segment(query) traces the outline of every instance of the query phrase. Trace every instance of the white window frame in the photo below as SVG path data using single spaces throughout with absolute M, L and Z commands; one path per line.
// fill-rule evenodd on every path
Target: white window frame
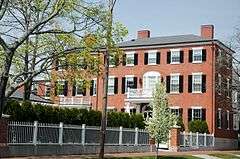
M 150 50 L 148 51 L 148 65 L 156 65 L 157 63 L 156 63 L 156 60 L 157 60 L 157 50 Z M 150 62 L 150 60 L 149 59 L 155 59 L 155 60 L 153 60 L 154 62 Z M 153 57 L 151 57 L 152 55 Z M 151 57 L 151 58 L 150 57 Z
M 125 94 L 129 93 L 128 92 L 128 87 L 127 86 L 128 80 L 132 79 L 134 85 L 134 75 L 125 75 Z
M 115 76 L 109 76 L 108 81 L 108 95 L 114 95 L 114 88 L 115 84 L 114 86 Z M 109 91 L 109 87 L 113 87 L 112 92 Z M 111 79 L 112 81 L 111 82 L 113 83 L 110 83 L 110 81 Z
M 58 93 L 59 98 L 60 97 L 64 97 L 64 92 L 65 80 L 58 80 L 57 83 L 58 85 L 62 85 L 63 86 L 63 90 L 62 94 L 60 94 Z M 58 89 L 57 91 L 59 91 Z
M 235 131 L 239 130 L 239 115 L 237 114 L 233 114 L 233 130 L 237 130 Z
M 218 74 L 218 85 L 219 89 L 218 93 L 221 94 L 222 84 L 222 76 L 219 72 Z
M 172 110 L 173 112 L 173 110 L 177 112 L 177 116 L 174 111 L 174 113 L 178 118 L 179 116 L 180 118 L 180 107 L 178 106 L 172 106 L 170 107 L 169 107 L 172 113 L 173 113 Z
M 180 49 L 170 49 L 171 53 L 170 60 L 170 64 L 180 64 L 180 55 L 181 57 L 180 53 Z M 172 59 L 174 54 L 178 54 L 179 58 L 179 61 L 177 62 L 173 62 Z
M 77 84 L 74 86 L 76 87 L 75 96 L 83 96 L 83 94 L 78 94 L 79 85 Z M 78 82 L 82 82 L 84 81 L 80 81 Z
M 227 111 L 227 130 L 231 129 L 230 128 L 230 113 L 228 109 Z
M 113 58 L 112 56 L 109 56 L 109 67 L 115 67 L 117 65 L 113 64 L 110 63 Z
M 180 85 L 180 73 L 174 73 L 170 74 L 170 93 L 175 94 L 175 93 L 179 93 Z M 177 84 L 178 82 L 178 91 L 172 91 L 172 81 L 173 83 L 172 79 L 173 77 L 177 77 L 178 79 Z
M 150 80 L 149 77 L 155 77 L 156 78 L 156 82 L 154 83 L 160 82 L 160 80 L 161 74 L 158 72 L 154 71 L 151 71 L 144 73 L 143 78 L 143 90 L 147 90 L 151 91 L 149 90 L 153 91 L 154 88 L 149 88 L 150 84 Z
M 196 48 L 192 48 L 193 52 L 192 57 L 192 63 L 202 63 L 202 56 L 203 54 L 202 53 L 203 47 L 200 47 Z M 196 60 L 194 59 L 196 55 L 199 55 L 197 54 L 201 54 L 201 60 Z M 200 51 L 200 52 L 199 53 L 199 51 Z
M 230 95 L 230 80 L 231 79 L 227 78 L 227 96 L 229 99 Z
M 135 51 L 131 51 L 129 52 L 125 52 L 126 56 L 126 66 L 134 66 L 134 60 L 135 62 L 134 54 L 135 56 Z M 129 56 L 134 56 L 130 58 L 133 58 L 133 63 L 128 63 L 128 60 Z
M 200 106 L 193 106 L 192 108 L 191 106 L 192 112 L 192 118 L 191 119 L 192 121 L 196 119 L 194 119 L 195 112 L 193 111 L 197 110 L 200 110 L 199 114 L 200 112 L 200 118 L 196 120 L 202 120 L 202 107 Z
M 218 108 L 217 115 L 217 120 L 219 120 L 219 127 L 217 124 L 219 130 L 220 129 L 222 128 L 222 109 L 220 108 Z
M 93 81 L 93 89 L 92 87 L 93 91 L 93 96 L 96 96 L 97 92 L 97 78 L 94 78 Z
M 51 97 L 51 83 L 50 82 L 46 82 L 45 85 L 45 89 L 44 96 L 47 100 L 48 99 Z M 46 96 L 48 90 L 46 89 L 50 88 L 49 96 Z
M 202 77 L 203 73 L 202 72 L 198 72 L 196 73 L 192 73 L 192 93 L 202 93 Z M 200 76 L 200 82 L 196 83 L 201 85 L 200 90 L 195 90 L 194 87 L 195 89 L 194 84 L 195 84 L 194 81 L 195 83 L 194 78 L 196 76 Z

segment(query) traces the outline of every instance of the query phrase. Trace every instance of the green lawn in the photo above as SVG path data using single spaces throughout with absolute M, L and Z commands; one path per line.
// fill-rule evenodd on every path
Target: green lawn
M 231 154 L 222 154 L 219 153 L 215 154 L 209 154 L 209 155 L 217 157 L 224 159 L 240 159 L 240 157 L 235 156 Z
M 201 158 L 190 156 L 159 156 L 158 159 L 199 159 Z M 155 156 L 150 156 L 152 157 L 127 157 L 113 158 L 111 159 L 155 159 Z

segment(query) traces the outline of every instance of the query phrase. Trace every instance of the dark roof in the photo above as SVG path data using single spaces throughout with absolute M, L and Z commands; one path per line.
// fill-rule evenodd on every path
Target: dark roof
M 128 41 L 124 41 L 126 42 L 119 43 L 119 47 L 128 47 L 141 46 L 158 45 L 171 44 L 182 43 L 197 42 L 201 42 L 210 41 L 214 39 L 203 38 L 203 37 L 191 34 L 187 35 L 183 35 L 171 36 L 155 37 L 139 39 L 135 39 Z
M 47 99 L 45 99 L 39 96 L 32 94 L 30 96 L 30 101 L 42 103 L 51 103 L 53 102 Z M 21 100 L 23 99 L 23 92 L 19 91 L 21 90 L 17 90 L 9 97 L 11 98 Z

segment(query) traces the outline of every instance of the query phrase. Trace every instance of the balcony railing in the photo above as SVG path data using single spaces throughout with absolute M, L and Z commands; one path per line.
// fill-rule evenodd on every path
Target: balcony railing
M 60 97 L 59 100 L 59 105 L 77 105 L 75 106 L 80 105 L 90 105 L 90 98 L 88 97 L 81 96 L 83 97 Z
M 129 99 L 130 98 L 152 98 L 152 91 L 153 93 L 152 89 L 145 89 L 139 88 L 141 89 L 136 89 L 128 88 L 127 98 Z

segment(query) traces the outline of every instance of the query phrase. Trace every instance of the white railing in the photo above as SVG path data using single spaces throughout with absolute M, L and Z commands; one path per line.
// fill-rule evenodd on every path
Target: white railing
M 141 89 L 136 89 L 128 88 L 127 98 L 152 98 L 152 91 L 153 93 L 152 89 L 145 89 L 139 88 Z
M 188 148 L 195 147 L 197 148 L 202 147 L 214 147 L 215 140 L 214 135 L 215 134 L 209 134 L 203 133 L 205 134 L 200 133 L 196 133 L 188 132 L 190 133 L 185 132 L 181 132 L 180 135 L 180 146 L 183 147 L 190 147 Z
M 8 143 L 12 145 L 23 144 L 30 144 L 34 145 L 45 144 L 60 144 L 58 145 L 67 144 L 83 144 L 81 145 L 90 144 L 99 144 L 100 140 L 100 127 L 94 126 L 88 126 L 84 124 L 80 125 L 68 125 L 61 122 L 58 124 L 43 123 L 39 123 L 37 121 L 33 122 L 9 122 Z M 106 144 L 115 145 L 149 145 L 149 133 L 145 130 L 136 128 L 134 129 L 119 127 L 107 127 L 106 132 L 106 136 L 105 140 Z
M 90 98 L 88 97 L 83 96 L 81 97 L 60 97 L 59 100 L 59 105 L 90 105 Z

